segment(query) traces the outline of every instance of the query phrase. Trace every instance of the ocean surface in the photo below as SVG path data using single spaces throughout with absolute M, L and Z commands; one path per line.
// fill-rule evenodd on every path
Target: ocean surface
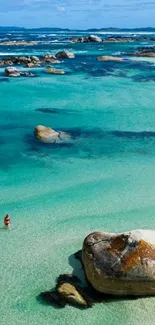
M 81 268 L 79 263 L 74 259 L 73 254 L 82 247 L 83 240 L 90 232 L 99 231 L 120 232 L 138 228 L 145 229 L 155 229 L 155 59 L 129 58 L 124 62 L 97 62 L 96 58 L 100 55 L 116 55 L 126 58 L 125 53 L 141 47 L 154 45 L 151 41 L 128 43 L 96 43 L 76 44 L 70 43 L 67 39 L 73 36 L 88 34 L 83 32 L 42 31 L 18 31 L 0 32 L 0 40 L 34 40 L 38 43 L 33 46 L 0 46 L 0 57 L 12 55 L 39 55 L 47 53 L 55 53 L 61 50 L 68 50 L 75 53 L 75 59 L 66 60 L 55 67 L 65 69 L 66 75 L 46 75 L 44 67 L 32 69 L 36 74 L 36 78 L 4 78 L 4 67 L 0 68 L 0 212 L 1 219 L 0 234 L 0 325 L 118 325 L 153 325 L 155 316 L 155 298 L 114 301 L 98 304 L 91 309 L 82 311 L 69 306 L 64 309 L 57 309 L 42 303 L 37 297 L 41 292 L 52 289 L 59 274 L 72 272 Z M 39 124 L 49 126 L 56 130 L 69 131 L 74 140 L 71 145 L 61 145 L 41 144 L 33 136 L 34 127 Z M 6 213 L 11 214 L 12 228 L 7 232 L 3 227 L 3 219 Z M 113 34 L 103 33 L 108 36 Z

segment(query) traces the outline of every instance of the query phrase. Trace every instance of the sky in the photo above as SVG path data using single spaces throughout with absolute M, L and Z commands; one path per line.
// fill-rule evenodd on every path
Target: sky
M 0 0 L 0 26 L 18 26 L 30 28 L 35 27 L 56 27 L 76 29 L 98 28 L 107 27 L 123 27 L 127 28 L 136 27 L 155 27 L 155 0 L 79 0 L 7 0 Z

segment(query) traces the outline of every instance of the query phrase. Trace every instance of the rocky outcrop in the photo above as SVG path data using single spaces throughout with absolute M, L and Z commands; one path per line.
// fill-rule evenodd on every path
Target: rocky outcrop
M 57 60 L 55 56 L 51 54 L 46 54 L 46 55 L 38 57 L 36 56 L 14 56 L 6 58 L 0 59 L 0 66 L 11 65 L 26 65 L 26 67 L 30 68 L 35 67 L 39 67 L 41 64 L 52 63 L 52 64 L 61 63 L 61 61 Z
M 88 36 L 89 43 L 90 42 L 102 42 L 102 38 L 98 37 L 100 36 L 95 35 L 92 35 Z
M 15 68 L 16 67 L 10 66 L 10 67 L 6 67 L 5 70 L 5 72 L 4 72 L 6 76 L 11 77 L 21 77 L 19 76 L 28 77 L 33 77 L 36 75 L 30 72 L 23 72 L 22 70 L 22 72 Z
M 63 59 L 70 59 L 75 58 L 75 55 L 72 53 L 68 51 L 60 51 L 56 54 L 56 58 L 60 59 L 58 58 Z
M 58 74 L 62 75 L 66 73 L 65 72 L 64 70 L 56 69 L 51 68 L 53 67 L 48 67 L 46 71 L 48 74 Z
M 20 76 L 20 72 L 14 67 L 9 67 L 5 68 L 5 75 L 9 77 L 19 77 Z
M 101 42 L 108 43 L 106 42 L 113 43 L 127 43 L 141 41 L 139 42 L 148 41 L 155 41 L 155 37 L 145 36 L 130 36 L 132 37 L 116 36 L 115 37 L 113 36 L 107 37 L 103 39 L 102 38 L 97 36 L 98 35 L 88 35 L 90 36 L 82 37 L 72 37 L 70 40 L 70 41 L 75 43 L 80 42 L 80 43 L 97 42 Z
M 60 131 L 56 131 L 49 127 L 41 126 L 43 125 L 39 125 L 35 127 L 34 133 L 37 138 L 41 141 L 47 143 L 55 143 L 59 144 L 64 143 L 71 142 L 71 137 L 68 133 Z
M 99 61 L 111 61 L 122 62 L 125 60 L 123 58 L 112 56 L 100 56 L 96 59 Z
M 144 47 L 146 48 L 141 48 L 137 51 L 132 53 L 131 51 L 131 53 L 127 53 L 128 56 L 144 57 L 153 57 L 154 59 L 155 55 L 155 47 Z
M 98 232 L 90 234 L 85 240 L 83 245 L 82 258 L 87 279 L 93 287 L 99 292 L 106 294 L 119 295 L 148 296 L 155 295 L 155 231 L 151 230 L 136 230 L 125 233 L 121 233 L 121 234 Z
M 102 42 L 102 38 L 98 37 L 100 36 L 94 35 L 88 35 L 90 36 L 82 37 L 73 37 L 69 40 L 72 42 L 76 43 L 78 42 L 83 43 L 87 42 L 85 43 L 92 42 Z
M 4 41 L 0 42 L 0 45 L 5 46 L 3 45 L 10 46 L 21 46 L 19 45 L 26 46 L 30 46 L 38 44 L 36 43 L 38 42 L 30 41 L 25 41 L 21 40 L 17 41 L 18 40 L 12 40 L 14 41 L 6 40 L 8 41 Z
M 127 43 L 141 41 L 139 42 L 148 41 L 155 41 L 155 37 L 141 36 L 133 36 L 129 37 L 119 36 L 111 36 L 113 37 L 108 37 L 103 40 L 103 42 L 118 43 L 116 42 L 123 43 Z

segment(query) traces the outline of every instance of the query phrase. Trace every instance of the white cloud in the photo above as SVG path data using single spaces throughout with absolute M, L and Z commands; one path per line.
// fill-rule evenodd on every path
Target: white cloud
M 58 6 L 56 7 L 57 11 L 61 12 L 65 12 L 66 10 L 64 6 Z

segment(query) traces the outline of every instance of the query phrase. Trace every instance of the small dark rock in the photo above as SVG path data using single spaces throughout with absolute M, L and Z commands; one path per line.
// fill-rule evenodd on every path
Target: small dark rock
M 61 308 L 64 308 L 66 304 L 60 296 L 56 291 L 49 291 L 45 292 L 42 292 L 40 295 L 41 298 L 48 304 L 53 305 L 53 304 Z

